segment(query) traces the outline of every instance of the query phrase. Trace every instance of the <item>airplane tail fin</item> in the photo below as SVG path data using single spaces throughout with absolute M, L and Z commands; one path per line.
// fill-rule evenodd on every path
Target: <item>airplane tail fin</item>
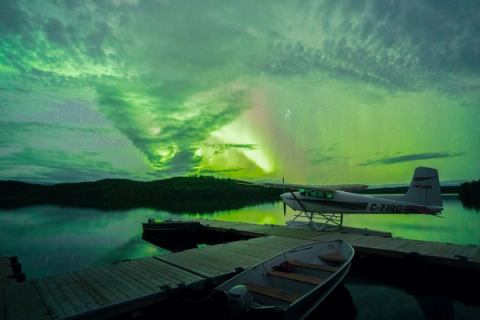
M 407 202 L 429 206 L 437 206 L 442 207 L 442 203 L 441 192 L 438 173 L 436 169 L 424 167 L 417 167 L 408 190 L 403 199 Z

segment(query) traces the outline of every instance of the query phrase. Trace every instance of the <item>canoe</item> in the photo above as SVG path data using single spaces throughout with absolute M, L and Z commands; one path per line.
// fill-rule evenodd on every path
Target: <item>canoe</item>
M 254 314 L 263 313 L 276 313 L 275 318 L 288 319 L 303 319 L 319 305 L 347 275 L 354 253 L 353 247 L 345 241 L 339 240 L 318 242 L 294 248 L 272 257 L 250 268 L 215 288 L 217 294 L 222 294 L 227 301 L 231 314 L 242 314 L 250 312 Z

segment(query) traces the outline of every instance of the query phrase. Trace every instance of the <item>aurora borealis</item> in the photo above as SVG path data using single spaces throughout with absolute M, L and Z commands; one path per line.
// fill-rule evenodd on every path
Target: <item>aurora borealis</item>
M 384 0 L 294 1 L 229 1 L 225 0 L 155 1 L 128 0 L 82 1 L 2 0 L 0 4 L 0 178 L 48 183 L 93 180 L 110 177 L 148 180 L 186 174 L 201 174 L 255 180 L 277 180 L 284 176 L 288 182 L 321 183 L 385 183 L 408 182 L 415 167 L 420 165 L 438 168 L 441 180 L 478 179 L 480 174 L 480 3 L 476 1 L 388 1 Z

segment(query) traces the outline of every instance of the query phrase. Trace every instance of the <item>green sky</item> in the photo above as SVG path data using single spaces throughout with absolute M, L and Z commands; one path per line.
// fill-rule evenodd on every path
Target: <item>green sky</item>
M 480 6 L 478 1 L 429 1 L 345 0 L 334 1 L 224 0 L 157 1 L 123 0 L 87 1 L 1 0 L 0 5 L 0 178 L 42 182 L 94 180 L 109 177 L 148 180 L 187 174 L 204 174 L 255 180 L 277 180 L 284 176 L 288 182 L 321 183 L 389 183 L 408 182 L 415 167 L 420 165 L 438 167 L 441 180 L 478 179 L 480 175 Z

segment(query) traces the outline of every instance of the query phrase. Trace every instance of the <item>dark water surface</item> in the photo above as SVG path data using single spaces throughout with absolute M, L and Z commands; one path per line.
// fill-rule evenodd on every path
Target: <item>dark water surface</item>
M 278 202 L 211 214 L 176 214 L 148 209 L 140 209 L 106 212 L 93 209 L 65 208 L 50 206 L 42 206 L 0 211 L 0 256 L 18 256 L 28 279 L 36 278 L 124 259 L 129 259 L 162 254 L 169 252 L 141 239 L 142 228 L 140 224 L 153 216 L 156 220 L 171 219 L 203 218 L 266 224 L 283 224 L 292 218 L 293 212 L 287 210 L 287 216 L 283 215 L 282 203 Z M 480 319 L 480 308 L 444 297 L 427 294 L 420 297 L 400 288 L 369 280 L 359 279 L 349 275 L 346 281 L 346 287 L 358 312 L 357 319 L 434 319 L 438 318 L 435 312 L 440 310 L 443 319 Z M 345 215 L 344 225 L 392 232 L 394 236 L 411 239 L 429 240 L 462 244 L 480 244 L 480 213 L 464 208 L 459 200 L 452 198 L 445 198 L 442 218 L 420 215 Z

